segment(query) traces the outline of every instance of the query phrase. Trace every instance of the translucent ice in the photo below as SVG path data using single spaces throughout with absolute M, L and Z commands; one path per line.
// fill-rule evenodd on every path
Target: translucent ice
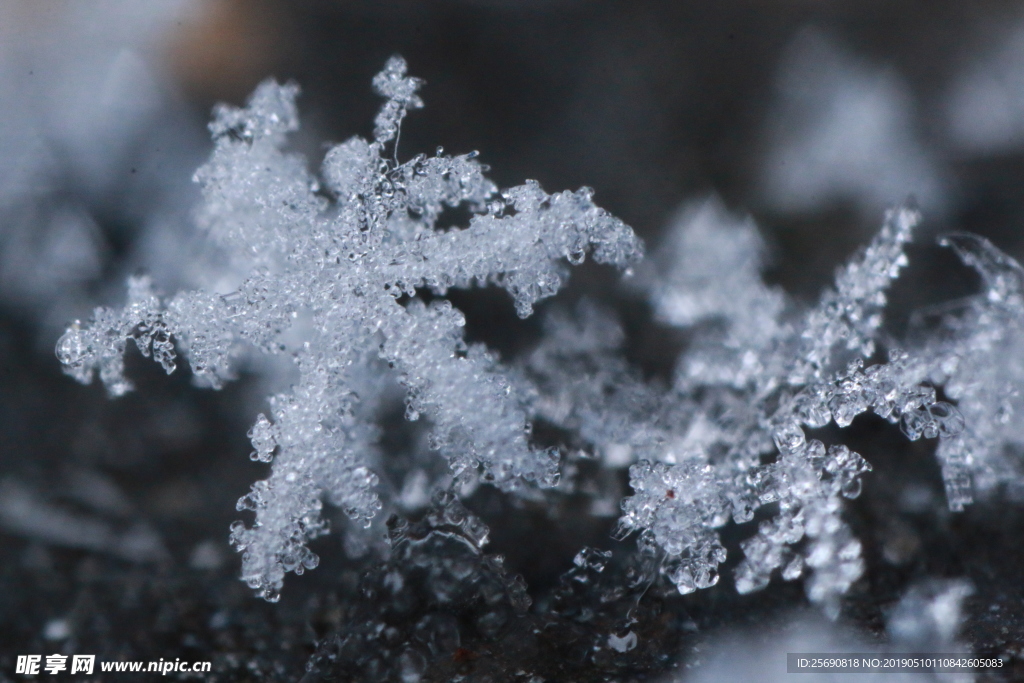
M 356 137 L 327 152 L 320 177 L 308 172 L 302 157 L 282 151 L 288 135 L 299 127 L 295 84 L 261 83 L 243 109 L 220 105 L 210 126 L 215 145 L 212 157 L 194 176 L 204 191 L 198 219 L 214 240 L 231 252 L 245 279 L 237 290 L 221 295 L 196 290 L 160 299 L 147 278 L 130 280 L 127 305 L 119 311 L 100 307 L 89 324 L 75 323 L 59 341 L 56 352 L 69 374 L 86 383 L 97 373 L 113 397 L 131 390 L 121 357 L 129 340 L 171 372 L 175 367 L 175 348 L 187 358 L 197 384 L 218 388 L 233 377 L 233 359 L 244 344 L 270 354 L 291 350 L 300 378 L 290 392 L 272 397 L 270 415 L 261 415 L 250 432 L 254 459 L 273 463 L 272 473 L 239 502 L 239 508 L 255 512 L 256 524 L 232 526 L 232 541 L 243 555 L 243 579 L 270 600 L 278 596 L 285 572 L 312 569 L 318 560 L 304 543 L 327 530 L 320 513 L 323 498 L 365 523 L 381 508 L 371 464 L 378 430 L 365 416 L 382 393 L 389 367 L 406 390 L 408 419 L 426 416 L 432 423 L 431 444 L 447 458 L 455 474 L 481 471 L 484 479 L 510 491 L 527 482 L 549 487 L 558 479 L 558 453 L 530 446 L 528 421 L 515 387 L 488 349 L 463 341 L 464 316 L 442 297 L 450 288 L 492 283 L 508 291 L 520 316 L 529 316 L 536 301 L 554 295 L 567 277 L 566 261 L 577 264 L 589 252 L 597 262 L 624 266 L 640 257 L 642 245 L 627 226 L 592 203 L 591 189 L 548 194 L 534 181 L 500 192 L 487 178 L 475 154 L 423 156 L 398 164 L 394 153 L 400 124 L 408 110 L 423 106 L 416 92 L 423 82 L 407 76 L 404 60 L 394 56 L 374 80 L 375 90 L 385 97 L 372 142 Z M 301 314 L 312 319 L 307 336 L 292 350 L 284 337 Z M 464 207 L 473 215 L 466 227 L 439 223 L 445 207 Z M 436 295 L 429 305 L 416 297 L 418 289 Z

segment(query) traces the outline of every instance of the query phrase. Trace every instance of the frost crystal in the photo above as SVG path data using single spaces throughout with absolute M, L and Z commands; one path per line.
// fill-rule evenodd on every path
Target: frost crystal
M 535 181 L 499 192 L 473 155 L 395 158 L 401 123 L 409 110 L 421 107 L 419 80 L 407 76 L 404 61 L 393 57 L 373 83 L 385 100 L 371 141 L 355 137 L 327 151 L 319 176 L 309 173 L 302 158 L 283 151 L 288 134 L 298 129 L 295 85 L 261 84 L 244 109 L 219 106 L 212 124 L 215 152 L 195 176 L 205 194 L 198 221 L 234 260 L 237 285 L 161 298 L 148 277 L 130 278 L 124 309 L 97 308 L 89 324 L 74 323 L 56 345 L 66 372 L 85 384 L 97 373 L 113 397 L 131 390 L 122 359 L 129 341 L 172 373 L 182 352 L 198 385 L 218 388 L 232 378 L 236 359 L 246 347 L 292 357 L 299 381 L 287 392 L 274 396 L 249 431 L 253 460 L 272 464 L 271 475 L 237 503 L 256 515 L 253 526 L 235 522 L 231 540 L 243 555 L 243 578 L 267 599 L 276 600 L 286 572 L 301 573 L 318 565 L 306 542 L 328 530 L 320 511 L 325 500 L 364 525 L 384 506 L 375 490 L 379 468 L 377 411 L 394 379 L 405 388 L 407 419 L 429 419 L 431 443 L 465 484 L 475 475 L 507 491 L 558 484 L 560 454 L 530 443 L 533 420 L 555 427 L 571 441 L 578 458 L 599 457 L 605 482 L 590 487 L 595 514 L 612 515 L 621 495 L 617 472 L 627 468 L 633 493 L 623 500 L 615 537 L 637 533 L 643 580 L 665 575 L 683 594 L 716 585 L 727 552 L 718 531 L 728 523 L 751 523 L 733 579 L 741 594 L 762 589 L 777 571 L 786 580 L 802 579 L 809 598 L 835 617 L 841 597 L 864 571 L 860 544 L 843 518 L 844 500 L 858 497 L 871 462 L 841 443 L 827 444 L 805 430 L 847 426 L 870 410 L 912 439 L 935 439 L 952 510 L 999 489 L 1018 497 L 1024 430 L 1016 416 L 1024 407 L 1024 269 L 980 237 L 954 234 L 943 241 L 983 278 L 982 294 L 916 313 L 906 340 L 898 345 L 882 328 L 888 289 L 908 261 L 904 250 L 920 217 L 911 205 L 889 210 L 877 236 L 837 272 L 835 281 L 808 310 L 761 280 L 764 245 L 752 220 L 736 220 L 715 200 L 681 213 L 661 253 L 638 273 L 637 287 L 661 323 L 685 330 L 688 343 L 671 382 L 646 381 L 622 354 L 625 337 L 612 315 L 584 299 L 573 312 L 552 311 L 539 346 L 507 369 L 485 347 L 463 341 L 464 316 L 443 298 L 449 289 L 491 284 L 506 289 L 522 318 L 563 285 L 569 265 L 586 259 L 625 267 L 641 257 L 641 244 L 628 227 L 593 204 L 590 189 L 547 195 Z M 637 645 L 627 622 L 602 639 L 601 647 L 622 653 Z M 408 471 L 400 500 L 426 501 L 425 473 Z M 577 556 L 577 575 L 600 575 L 607 557 L 589 549 Z M 470 212 L 468 226 L 444 224 L 445 210 L 460 207 Z M 487 530 L 472 524 L 463 531 L 481 546 Z M 443 507 L 462 526 L 462 507 L 446 499 Z M 567 580 L 566 596 L 591 579 Z M 560 490 L 573 489 L 573 463 Z
M 833 423 L 846 428 L 856 416 L 869 410 L 919 436 L 942 436 L 956 444 L 965 419 L 952 404 L 937 402 L 928 354 L 889 349 L 889 362 L 863 366 L 876 352 L 888 286 L 907 262 L 903 249 L 920 217 L 909 206 L 889 211 L 878 237 L 837 273 L 835 287 L 824 292 L 818 305 L 803 314 L 782 293 L 761 283 L 762 243 L 751 221 L 734 221 L 715 200 L 683 212 L 655 267 L 642 276 L 655 312 L 664 323 L 690 329 L 690 346 L 679 359 L 675 384 L 667 390 L 642 382 L 615 356 L 621 335 L 602 312 L 584 305 L 574 320 L 563 315 L 550 321 L 551 331 L 524 368 L 539 390 L 530 405 L 537 416 L 578 434 L 598 451 L 630 454 L 632 495 L 623 501 L 617 536 L 642 531 L 641 541 L 663 549 L 662 571 L 684 594 L 716 584 L 726 553 L 716 530 L 731 520 L 749 523 L 759 508 L 775 503 L 778 513 L 761 523 L 756 534 L 740 544 L 745 555 L 735 572 L 736 588 L 744 594 L 765 587 L 776 569 L 788 580 L 806 576 L 807 595 L 835 615 L 839 598 L 862 573 L 861 547 L 842 518 L 842 500 L 860 495 L 862 475 L 872 469 L 868 461 L 846 447 L 808 439 L 804 430 Z
M 307 171 L 302 157 L 282 151 L 287 135 L 298 128 L 295 85 L 261 84 L 243 109 L 220 106 L 210 127 L 215 143 L 214 155 L 194 176 L 204 189 L 199 221 L 247 274 L 239 288 L 224 294 L 196 290 L 161 300 L 145 277 L 130 280 L 127 306 L 120 311 L 98 308 L 89 325 L 74 324 L 58 342 L 57 353 L 69 374 L 86 383 L 97 373 L 113 397 L 131 390 L 121 359 L 129 339 L 171 373 L 175 366 L 174 342 L 188 361 L 197 384 L 217 388 L 232 377 L 232 361 L 245 344 L 267 353 L 291 352 L 301 377 L 290 392 L 272 397 L 270 416 L 260 415 L 250 433 L 254 459 L 273 463 L 271 478 L 257 483 L 237 506 L 257 514 L 251 529 L 239 522 L 232 527 L 232 541 L 243 554 L 243 578 L 266 598 L 276 600 L 285 572 L 315 568 L 318 559 L 304 544 L 327 529 L 320 515 L 322 496 L 353 518 L 366 523 L 382 506 L 374 490 L 378 478 L 370 469 L 377 431 L 370 419 L 390 366 L 407 392 L 407 418 L 432 420 L 432 445 L 445 456 L 456 474 L 481 469 L 484 478 L 509 491 L 529 482 L 548 487 L 558 479 L 558 452 L 533 448 L 528 441 L 529 424 L 512 383 L 485 347 L 463 342 L 464 317 L 447 300 L 436 298 L 428 305 L 415 296 L 422 288 L 441 298 L 449 288 L 494 284 L 510 292 L 520 317 L 530 316 L 534 303 L 558 291 L 568 273 L 563 259 L 579 264 L 589 252 L 599 262 L 624 266 L 641 256 L 641 244 L 628 227 L 593 204 L 589 188 L 549 195 L 534 181 L 499 193 L 473 154 L 420 156 L 400 164 L 393 158 L 400 125 L 407 111 L 423 105 L 416 93 L 422 82 L 406 75 L 405 61 L 395 56 L 372 82 L 386 102 L 376 120 L 373 141 L 355 137 L 327 152 L 319 179 Z M 473 214 L 468 226 L 440 225 L 445 207 L 464 207 Z M 287 332 L 301 334 L 302 342 L 290 345 Z
M 980 236 L 958 234 L 944 238 L 941 243 L 954 249 L 963 262 L 977 270 L 983 280 L 982 294 L 918 312 L 912 320 L 912 340 L 920 346 L 921 366 L 919 372 L 929 381 L 943 386 L 948 397 L 958 403 L 955 411 L 944 404 L 903 424 L 909 438 L 940 437 L 937 455 L 942 467 L 949 506 L 957 511 L 973 501 L 975 493 L 987 495 L 1001 486 L 1011 486 L 1009 493 L 1019 498 L 1021 492 L 1012 488 L 1021 478 L 1020 454 L 1024 451 L 1024 430 L 1015 416 L 1024 410 L 1020 389 L 1024 380 L 1024 268 Z

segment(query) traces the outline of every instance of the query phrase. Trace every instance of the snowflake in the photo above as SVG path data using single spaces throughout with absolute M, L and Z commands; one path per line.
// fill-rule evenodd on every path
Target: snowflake
M 432 421 L 432 445 L 445 456 L 456 474 L 481 470 L 484 480 L 511 491 L 525 483 L 552 486 L 558 477 L 558 452 L 529 444 L 529 424 L 511 380 L 486 348 L 463 341 L 464 316 L 442 297 L 451 288 L 494 284 L 508 291 L 520 316 L 530 316 L 534 303 L 556 293 L 568 275 L 564 260 L 577 265 L 590 253 L 596 261 L 623 267 L 641 257 L 642 245 L 627 226 L 593 204 L 591 189 L 548 194 L 534 181 L 499 192 L 473 154 L 420 156 L 399 164 L 395 156 L 399 129 L 406 112 L 423 106 L 417 93 L 422 81 L 407 76 L 405 61 L 395 56 L 373 80 L 375 90 L 387 99 L 376 119 L 372 142 L 356 136 L 328 151 L 319 178 L 308 172 L 302 157 L 282 151 L 287 135 L 297 129 L 296 86 L 263 82 L 244 108 L 218 107 L 210 127 L 216 145 L 211 158 L 194 176 L 204 190 L 199 222 L 232 256 L 245 281 L 228 293 L 196 291 L 160 299 L 147 278 L 132 278 L 124 309 L 98 308 L 88 326 L 75 323 L 60 340 L 56 351 L 68 374 L 85 383 L 97 372 L 113 397 L 132 389 L 124 374 L 123 354 L 129 340 L 170 372 L 175 369 L 175 345 L 187 359 L 197 384 L 218 388 L 232 377 L 233 360 L 245 344 L 267 353 L 291 352 L 301 377 L 290 392 L 270 398 L 271 416 L 260 415 L 250 432 L 254 459 L 273 463 L 272 475 L 239 501 L 239 508 L 255 511 L 255 525 L 233 524 L 231 541 L 243 553 L 243 580 L 269 600 L 277 600 L 286 571 L 301 573 L 319 562 L 305 542 L 327 531 L 321 516 L 322 498 L 342 508 L 353 519 L 367 523 L 381 507 L 371 464 L 377 432 L 370 415 L 392 368 L 406 391 L 408 419 L 426 416 Z M 464 207 L 473 214 L 467 227 L 438 225 L 445 207 Z M 417 297 L 418 288 L 434 293 L 429 305 Z M 288 345 L 288 333 L 302 335 L 299 344 Z
M 842 499 L 858 497 L 869 462 L 846 447 L 807 439 L 804 428 L 850 425 L 856 416 L 870 410 L 907 431 L 956 438 L 964 424 L 963 415 L 951 404 L 939 401 L 926 373 L 931 355 L 890 348 L 888 362 L 863 366 L 876 351 L 887 289 L 907 261 L 903 250 L 920 215 L 907 206 L 890 211 L 878 236 L 837 273 L 835 286 L 823 292 L 818 305 L 803 313 L 777 289 L 766 286 L 760 276 L 763 244 L 752 222 L 732 219 L 717 202 L 711 201 L 683 213 L 662 250 L 640 278 L 658 320 L 691 330 L 689 346 L 679 359 L 675 384 L 667 389 L 641 381 L 618 356 L 621 335 L 608 315 L 592 307 L 582 306 L 575 319 L 563 315 L 550 320 L 551 331 L 523 368 L 538 389 L 530 404 L 534 415 L 573 432 L 604 454 L 606 463 L 628 464 L 633 494 L 623 501 L 616 537 L 641 531 L 641 543 L 663 551 L 662 571 L 683 594 L 717 584 L 726 552 L 716 531 L 730 521 L 750 522 L 759 508 L 775 503 L 778 512 L 760 524 L 756 534 L 741 544 L 745 556 L 735 572 L 736 588 L 744 594 L 765 587 L 776 569 L 788 580 L 805 576 L 809 598 L 836 615 L 839 598 L 862 573 L 861 547 L 842 518 Z

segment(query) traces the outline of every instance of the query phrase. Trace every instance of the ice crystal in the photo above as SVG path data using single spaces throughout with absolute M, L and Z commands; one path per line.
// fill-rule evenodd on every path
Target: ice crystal
M 148 276 L 131 277 L 123 309 L 97 308 L 89 324 L 74 323 L 56 345 L 66 372 L 85 384 L 98 374 L 112 397 L 131 390 L 122 360 L 129 341 L 171 373 L 183 354 L 198 385 L 218 388 L 231 378 L 245 347 L 293 358 L 299 380 L 289 391 L 272 397 L 249 431 L 253 460 L 272 464 L 272 472 L 237 503 L 255 514 L 254 526 L 232 525 L 232 542 L 243 555 L 243 578 L 267 599 L 277 599 L 286 571 L 301 573 L 318 565 L 306 542 L 328 530 L 320 511 L 325 500 L 364 525 L 384 506 L 375 491 L 381 466 L 376 412 L 395 379 L 405 390 L 407 419 L 430 421 L 430 446 L 444 455 L 460 485 L 477 476 L 508 492 L 557 484 L 561 453 L 530 441 L 533 421 L 556 427 L 573 442 L 574 459 L 598 458 L 607 483 L 591 487 L 595 511 L 622 511 L 614 536 L 639 535 L 634 590 L 660 572 L 683 594 L 715 586 L 728 551 L 719 533 L 724 525 L 751 523 L 733 579 L 740 594 L 760 590 L 778 573 L 786 580 L 802 579 L 809 599 L 835 617 L 840 598 L 863 573 L 862 545 L 843 518 L 844 500 L 860 496 L 870 460 L 812 430 L 833 424 L 841 430 L 870 410 L 912 439 L 936 439 L 949 505 L 953 511 L 1005 485 L 1015 496 L 1024 434 L 1018 424 L 1024 373 L 1024 269 L 980 237 L 953 234 L 944 241 L 983 278 L 982 294 L 917 313 L 903 342 L 882 331 L 889 287 L 907 263 L 905 248 L 921 216 L 911 204 L 890 209 L 877 236 L 845 264 L 814 306 L 804 307 L 762 280 L 765 246 L 752 220 L 737 220 L 714 199 L 681 212 L 659 255 L 640 270 L 633 289 L 646 299 L 658 323 L 685 330 L 686 343 L 671 381 L 648 380 L 624 358 L 625 335 L 611 313 L 586 300 L 547 316 L 539 346 L 507 369 L 483 346 L 464 342 L 465 317 L 444 298 L 449 289 L 491 284 L 507 290 L 520 317 L 562 287 L 568 268 L 586 258 L 623 267 L 640 258 L 641 244 L 628 227 L 593 204 L 590 189 L 547 195 L 535 181 L 499 192 L 474 154 L 397 159 L 398 136 L 405 114 L 423 104 L 401 58 L 393 58 L 372 83 L 386 101 L 375 121 L 373 140 L 355 137 L 327 151 L 320 174 L 309 173 L 302 158 L 284 151 L 288 134 L 297 129 L 296 86 L 264 82 L 243 108 L 219 107 L 210 128 L 216 145 L 211 159 L 194 176 L 204 190 L 198 220 L 244 275 L 237 287 L 160 297 Z M 607 556 L 588 548 L 561 589 L 567 604 L 579 605 L 575 591 L 602 572 Z M 594 647 L 620 653 L 639 647 L 629 619 L 607 617 L 612 627 Z M 399 498 L 415 508 L 429 498 L 423 470 L 409 470 Z M 447 499 L 441 507 L 479 550 L 487 530 L 466 522 L 461 506 Z M 468 209 L 467 225 L 445 224 L 446 208 Z M 627 468 L 633 493 L 622 500 L 616 472 Z M 414 672 L 423 656 L 408 651 L 400 666 Z
M 903 207 L 890 211 L 876 239 L 837 272 L 835 286 L 823 292 L 818 305 L 801 314 L 795 303 L 761 281 L 762 243 L 751 221 L 734 221 L 716 201 L 683 212 L 652 269 L 642 276 L 656 315 L 664 323 L 690 329 L 690 344 L 679 360 L 675 383 L 668 390 L 642 381 L 616 356 L 621 335 L 603 313 L 585 305 L 574 319 L 562 315 L 551 319 L 551 331 L 524 367 L 539 391 L 531 403 L 534 414 L 580 435 L 598 451 L 630 454 L 633 495 L 623 500 L 618 536 L 636 531 L 665 552 L 661 570 L 684 594 L 716 584 L 726 553 L 717 530 L 731 520 L 749 523 L 760 508 L 773 503 L 778 512 L 760 523 L 756 534 L 742 543 L 744 558 L 735 571 L 736 588 L 744 594 L 765 587 L 776 569 L 788 580 L 805 576 L 809 598 L 836 614 L 837 600 L 862 573 L 861 546 L 841 517 L 843 498 L 857 498 L 871 463 L 842 444 L 829 446 L 807 438 L 805 430 L 833 423 L 843 428 L 869 409 L 894 424 L 900 422 L 912 438 L 942 436 L 956 444 L 965 419 L 953 405 L 936 400 L 930 352 L 890 349 L 888 362 L 863 365 L 876 354 L 887 289 L 907 261 L 903 250 L 919 217 L 915 208 Z
M 941 243 L 954 249 L 963 262 L 980 273 L 984 290 L 977 295 L 917 312 L 912 322 L 912 339 L 920 348 L 920 375 L 945 389 L 947 396 L 958 403 L 954 412 L 944 404 L 926 414 L 911 414 L 903 425 L 909 438 L 940 437 L 937 453 L 943 472 L 950 509 L 959 510 L 973 501 L 975 493 L 987 495 L 1005 484 L 1016 497 L 1021 493 L 1013 488 L 1021 477 L 1020 454 L 1024 448 L 1024 434 L 1015 415 L 1024 409 L 1020 388 L 1024 383 L 1024 365 L 1020 362 L 1024 351 L 1024 268 L 983 238 L 966 234 L 946 236 Z
M 400 164 L 395 157 L 399 127 L 408 110 L 420 107 L 419 80 L 406 75 L 405 61 L 395 56 L 372 82 L 386 102 L 376 119 L 373 141 L 354 137 L 327 152 L 319 178 L 307 171 L 302 157 L 282 151 L 288 134 L 297 129 L 296 86 L 265 82 L 258 87 L 245 108 L 218 107 L 210 127 L 216 145 L 211 158 L 194 176 L 204 190 L 198 220 L 233 257 L 246 280 L 228 294 L 194 290 L 163 300 L 147 278 L 132 278 L 124 309 L 97 308 L 89 325 L 75 323 L 58 343 L 57 352 L 69 375 L 88 383 L 97 372 L 111 395 L 120 396 L 132 388 L 124 373 L 123 353 L 129 340 L 171 372 L 175 369 L 176 347 L 188 361 L 197 384 L 218 388 L 233 377 L 233 360 L 245 344 L 267 353 L 291 352 L 301 377 L 292 390 L 270 399 L 270 416 L 260 415 L 250 433 L 256 460 L 274 463 L 270 478 L 257 483 L 237 506 L 257 514 L 251 529 L 239 522 L 232 527 L 232 541 L 243 554 L 243 578 L 267 599 L 276 599 L 286 572 L 313 569 L 318 561 L 305 542 L 327 530 L 321 515 L 322 497 L 365 523 L 381 508 L 372 465 L 377 430 L 370 418 L 391 367 L 406 390 L 408 419 L 424 416 L 432 421 L 432 445 L 445 456 L 456 474 L 481 470 L 484 479 L 510 491 L 527 482 L 550 487 L 558 478 L 558 452 L 531 447 L 528 422 L 512 383 L 486 348 L 463 341 L 464 316 L 442 297 L 450 288 L 494 284 L 510 293 L 519 316 L 527 317 L 538 300 L 554 295 L 566 278 L 565 260 L 579 264 L 589 252 L 596 261 L 624 266 L 639 257 L 642 246 L 628 227 L 593 204 L 590 188 L 547 195 L 534 181 L 499 192 L 474 154 L 419 156 Z M 445 207 L 465 207 L 473 215 L 466 227 L 439 224 Z M 416 296 L 419 288 L 436 295 L 429 305 Z M 303 336 L 298 344 L 290 342 L 289 332 Z

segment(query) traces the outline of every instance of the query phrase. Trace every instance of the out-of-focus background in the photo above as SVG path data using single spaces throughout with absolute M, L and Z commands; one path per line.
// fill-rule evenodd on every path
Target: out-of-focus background
M 266 76 L 300 82 L 304 129 L 295 144 L 317 164 L 324 143 L 368 132 L 378 100 L 367 84 L 389 55 L 399 52 L 426 82 L 427 109 L 414 114 L 402 135 L 403 152 L 480 150 L 503 187 L 534 177 L 549 189 L 591 185 L 604 205 L 653 243 L 681 202 L 716 192 L 731 209 L 752 213 L 777 249 L 778 278 L 792 290 L 812 297 L 837 263 L 874 230 L 883 209 L 912 195 L 923 206 L 930 230 L 966 229 L 995 237 L 1002 248 L 1015 252 L 1021 212 L 1014 192 L 1024 136 L 1024 7 L 1017 2 L 835 2 L 827 0 L 620 3 L 585 0 L 316 1 L 295 3 L 266 0 L 160 0 L 144 3 L 36 4 L 8 1 L 1 6 L 0 86 L 4 105 L 0 204 L 5 220 L 0 278 L 3 300 L 57 328 L 83 308 L 70 302 L 84 290 L 98 296 L 117 269 L 144 267 L 169 289 L 187 266 L 171 256 L 189 236 L 188 205 L 196 197 L 188 173 L 209 149 L 204 125 L 215 102 L 239 103 Z
M 503 188 L 533 177 L 549 191 L 590 185 L 598 203 L 627 222 L 652 246 L 681 205 L 715 194 L 733 211 L 753 215 L 773 251 L 769 277 L 799 298 L 811 300 L 845 258 L 873 234 L 885 208 L 914 196 L 926 220 L 893 315 L 897 323 L 913 307 L 970 292 L 972 279 L 932 242 L 944 230 L 976 231 L 1019 258 L 1024 248 L 1024 3 L 998 0 L 756 0 L 617 2 L 594 0 L 106 0 L 86 3 L 1 1 L 0 6 L 0 634 L 0 682 L 11 674 L 15 653 L 101 649 L 135 659 L 247 652 L 240 666 L 252 678 L 296 679 L 317 638 L 339 617 L 319 586 L 354 583 L 354 575 L 323 569 L 291 582 L 280 606 L 258 604 L 233 577 L 238 563 L 225 541 L 235 501 L 263 471 L 247 459 L 246 430 L 265 392 L 255 371 L 220 394 L 191 389 L 185 372 L 168 378 L 135 356 L 128 361 L 140 391 L 116 402 L 63 376 L 51 351 L 64 326 L 102 304 L 120 304 L 126 276 L 144 270 L 165 293 L 204 283 L 204 249 L 190 213 L 199 195 L 190 177 L 211 149 L 205 125 L 215 102 L 239 103 L 266 76 L 300 83 L 303 128 L 293 142 L 316 166 L 329 142 L 370 133 L 378 101 L 369 83 L 390 54 L 404 55 L 412 73 L 425 79 L 425 108 L 407 118 L 400 141 L 403 158 L 441 145 L 454 154 L 478 149 Z M 894 587 L 930 573 L 986 575 L 999 586 L 1020 585 L 1021 568 L 998 568 L 998 551 L 1020 525 L 994 528 L 984 544 L 928 554 L 929 541 L 896 517 L 878 521 L 891 545 Z M 516 551 L 526 536 L 512 537 L 501 550 L 537 586 L 564 570 L 583 541 L 600 544 L 608 525 L 551 529 L 545 546 Z M 992 621 L 972 621 L 978 639 L 995 647 L 1021 647 L 1020 596 L 1008 588 L 1010 597 L 993 601 Z M 481 336 L 511 355 L 529 341 L 517 342 L 501 330 L 515 316 L 486 297 L 462 301 Z M 662 345 L 638 332 L 632 358 L 652 374 L 670 362 Z M 750 615 L 778 614 L 800 595 L 783 587 Z M 600 275 L 582 273 L 575 289 L 610 287 Z M 861 626 L 881 618 L 881 609 L 861 617 Z M 943 517 L 942 530 L 961 524 Z

